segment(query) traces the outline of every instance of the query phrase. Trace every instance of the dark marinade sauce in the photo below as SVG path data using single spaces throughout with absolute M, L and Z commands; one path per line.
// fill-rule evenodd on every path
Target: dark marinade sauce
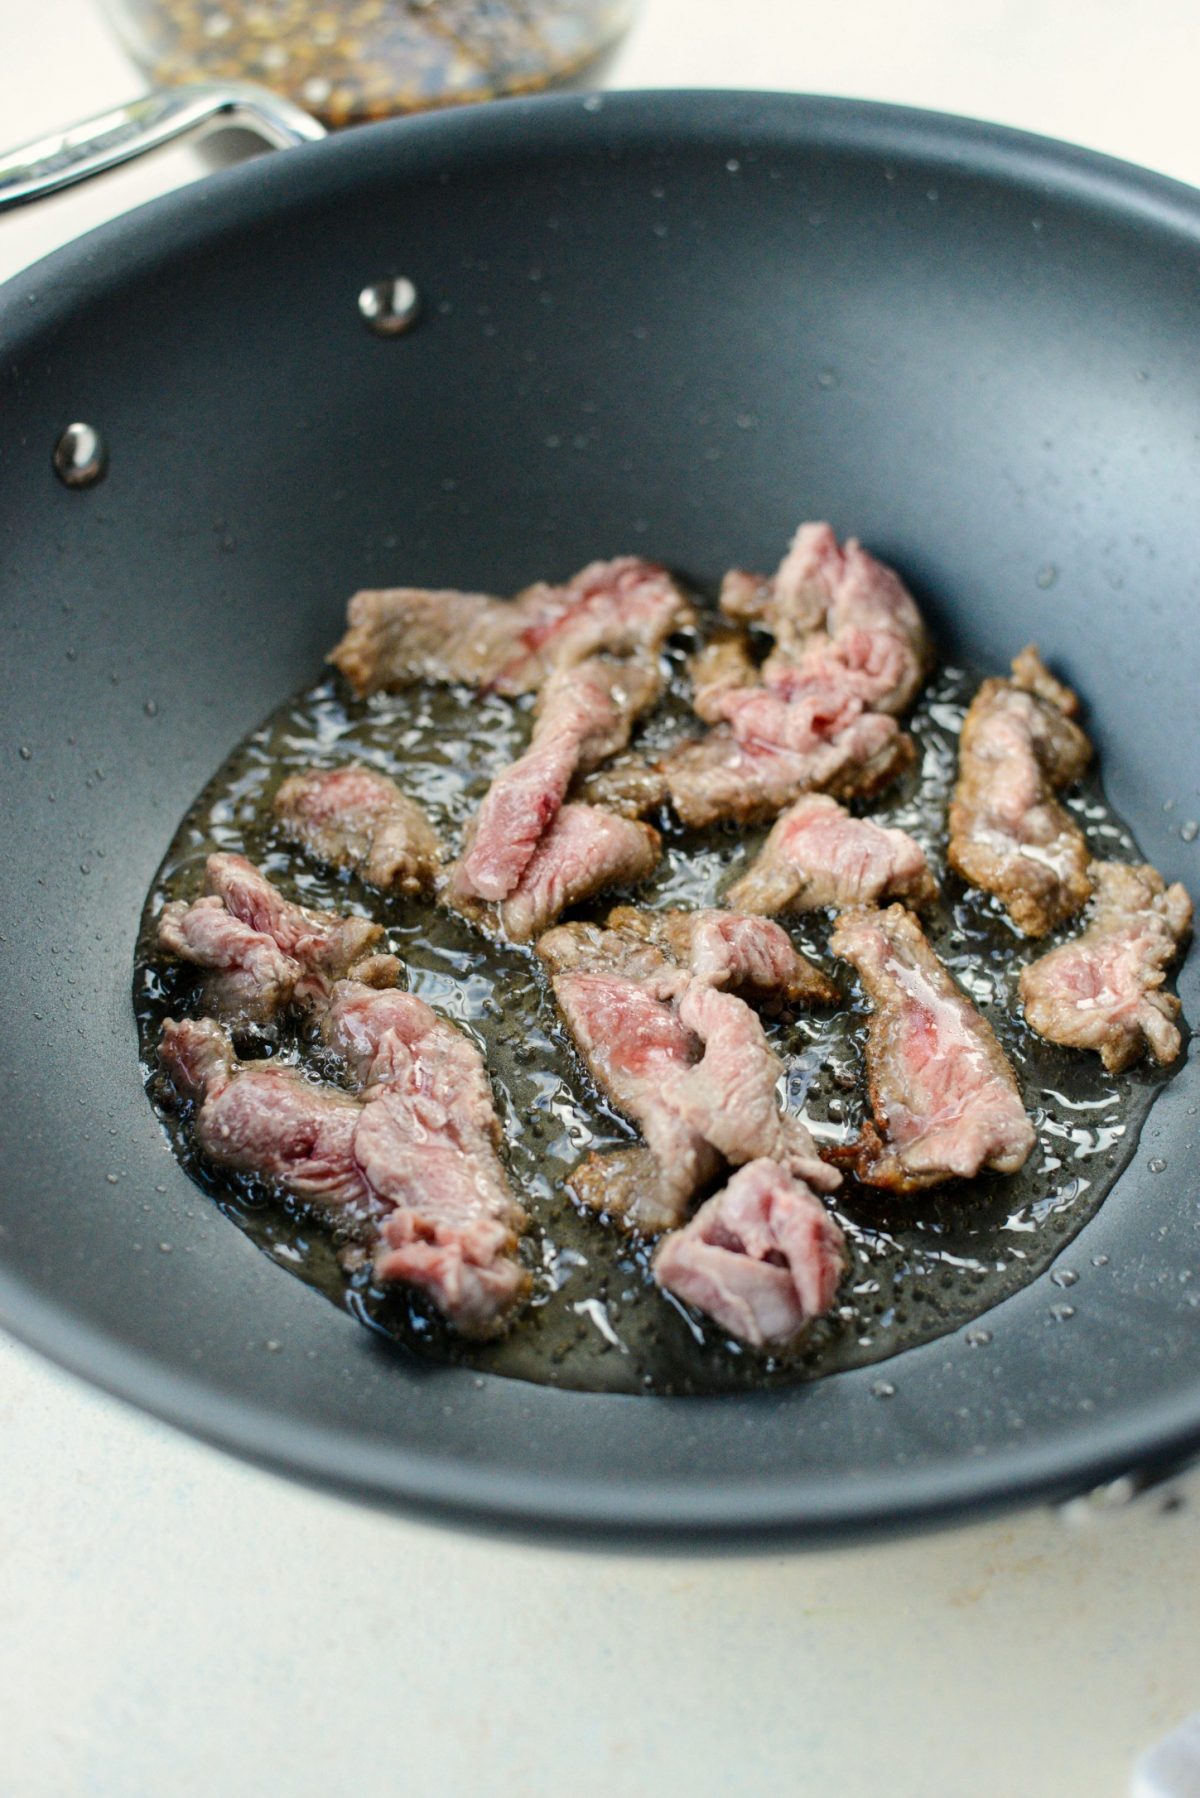
M 713 1393 L 806 1380 L 885 1358 L 970 1322 L 1039 1275 L 1099 1206 L 1127 1161 L 1166 1073 L 1143 1063 L 1116 1077 L 1096 1057 L 1044 1044 L 1023 1025 L 1016 996 L 1019 969 L 1049 946 L 1021 938 L 996 902 L 945 872 L 945 810 L 955 774 L 957 734 L 979 676 L 947 666 L 931 681 L 908 722 L 920 750 L 915 768 L 870 813 L 915 835 L 943 885 L 943 902 L 924 919 L 933 947 L 997 1030 L 1037 1127 L 1037 1146 L 1017 1176 L 985 1175 L 901 1200 L 846 1182 L 829 1203 L 846 1234 L 852 1263 L 835 1307 L 787 1354 L 766 1355 L 734 1342 L 653 1286 L 649 1248 L 575 1205 L 563 1183 L 585 1153 L 636 1141 L 636 1133 L 597 1090 L 564 1031 L 533 949 L 496 945 L 427 901 L 383 896 L 282 846 L 272 826 L 270 799 L 288 772 L 358 759 L 391 775 L 425 808 L 450 848 L 493 777 L 528 741 L 530 704 L 426 685 L 360 702 L 331 676 L 289 701 L 238 747 L 203 790 L 176 833 L 147 899 L 136 958 L 134 1000 L 148 1091 L 186 1171 L 265 1253 L 361 1320 L 423 1355 L 561 1387 L 616 1392 Z M 477 1040 L 491 1074 L 513 1183 L 532 1219 L 521 1249 L 534 1277 L 533 1300 L 501 1342 L 466 1344 L 406 1293 L 373 1286 L 368 1268 L 346 1274 L 332 1233 L 271 1186 L 206 1165 L 193 1143 L 189 1116 L 155 1066 L 161 1021 L 197 1010 L 197 971 L 167 962 L 155 949 L 152 923 L 167 899 L 196 897 L 212 850 L 242 851 L 298 902 L 375 916 L 408 969 L 408 986 Z M 848 968 L 829 958 L 827 915 L 781 920 L 804 951 L 834 974 L 847 997 L 844 1010 L 763 1020 L 786 1069 L 787 1105 L 804 1113 L 819 1143 L 853 1136 L 864 1113 L 862 1051 L 868 1010 Z M 635 894 L 609 894 L 577 915 L 600 918 L 623 897 L 652 906 L 717 904 L 724 883 L 756 853 L 766 830 L 689 832 L 663 814 L 664 858 L 654 878 Z M 1109 807 L 1095 772 L 1066 799 L 1097 857 L 1140 860 L 1131 832 Z M 639 742 L 659 745 L 696 731 L 684 661 L 695 640 L 669 648 L 670 686 Z M 285 1032 L 274 1052 L 335 1080 L 341 1072 Z

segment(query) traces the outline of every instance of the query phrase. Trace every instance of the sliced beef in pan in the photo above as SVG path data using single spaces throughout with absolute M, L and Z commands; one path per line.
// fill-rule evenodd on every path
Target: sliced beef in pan
M 855 909 L 840 915 L 829 946 L 854 966 L 874 1007 L 867 1044 L 867 1072 L 874 1122 L 866 1124 L 858 1142 L 836 1154 L 866 1184 L 908 1193 L 955 1177 L 972 1177 L 984 1168 L 1012 1174 L 1024 1164 L 1036 1140 L 1012 1070 L 989 1024 L 958 988 L 926 940 L 916 919 L 899 904 L 883 910 Z
M 555 975 L 553 984 L 557 1002 L 586 1065 L 620 1110 L 641 1127 L 647 1149 L 590 1156 L 572 1176 L 571 1189 L 585 1203 L 649 1234 L 679 1223 L 694 1192 L 714 1179 L 722 1162 L 697 1119 L 675 1100 L 675 1089 L 699 1059 L 703 1048 L 670 1002 L 670 981 L 666 993 L 655 979 L 639 980 L 627 974 L 582 969 Z M 551 938 L 578 927 L 561 925 Z
M 663 759 L 673 803 L 684 822 L 699 827 L 726 817 L 743 822 L 768 818 L 807 792 L 824 791 L 843 797 L 868 797 L 890 783 L 913 758 L 913 744 L 894 721 L 921 688 L 931 653 L 919 610 L 896 575 L 851 540 L 842 548 L 828 524 L 802 525 L 780 570 L 770 580 L 735 572 L 725 579 L 720 603 L 728 618 L 755 622 L 773 634 L 775 647 L 758 669 L 745 639 L 729 633 L 718 637 L 692 662 L 696 710 L 714 729 L 710 738 L 685 744 Z
M 917 605 L 894 571 L 873 557 L 853 538 L 841 546 L 828 523 L 802 523 L 776 575 L 768 579 L 735 571 L 725 578 L 719 603 L 727 618 L 758 624 L 774 637 L 773 650 L 762 672 L 769 685 L 791 668 L 815 686 L 835 687 L 873 709 L 898 715 L 908 707 L 920 689 L 931 660 L 931 646 Z
M 937 886 L 920 845 L 903 830 L 883 827 L 869 819 L 853 817 L 830 797 L 814 794 L 798 801 L 777 820 L 756 860 L 726 892 L 726 904 L 750 913 L 804 912 L 830 907 L 845 908 L 899 898 L 918 907 L 937 898 Z
M 227 1032 L 212 1020 L 167 1021 L 162 1038 L 161 1062 L 181 1093 L 196 1099 L 195 1137 L 204 1154 L 223 1166 L 272 1181 L 372 1247 L 375 1278 L 416 1287 L 463 1334 L 483 1338 L 502 1330 L 530 1283 L 516 1256 L 516 1241 L 527 1219 L 512 1194 L 498 1154 L 500 1131 L 482 1058 L 470 1040 L 408 992 L 379 992 L 347 980 L 334 986 L 324 1021 L 328 1041 L 345 1055 L 361 1086 L 357 1094 L 310 1080 L 293 1067 L 236 1060 Z
M 1089 854 L 1081 829 L 1053 796 L 1079 779 L 1091 757 L 1091 744 L 1074 719 L 1079 706 L 1075 695 L 1049 675 L 1032 645 L 1013 661 L 1013 678 L 985 680 L 966 715 L 960 739 L 959 775 L 949 813 L 949 862 L 965 881 L 999 897 L 1017 926 L 1026 936 L 1042 936 L 1079 911 L 1090 897 Z
M 610 911 L 607 928 L 650 943 L 706 983 L 732 991 L 751 1002 L 782 1002 L 818 1006 L 835 1005 L 839 996 L 837 986 L 796 949 L 784 929 L 766 919 L 713 908 L 649 910 L 625 906 Z
M 689 661 L 688 668 L 693 687 L 692 703 L 697 715 L 709 724 L 718 725 L 727 715 L 726 703 L 728 696 L 760 687 L 760 672 L 751 652 L 749 639 L 744 631 L 720 631 Z
M 548 830 L 544 833 L 513 891 L 500 905 L 489 905 L 459 890 L 456 864 L 448 869 L 442 892 L 443 902 L 487 931 L 496 932 L 514 943 L 529 942 L 552 924 L 565 910 L 610 889 L 637 885 L 655 869 L 661 857 L 661 837 L 650 825 L 618 816 L 598 806 L 570 803 L 562 806 Z
M 753 1346 L 779 1348 L 791 1344 L 812 1320 L 831 1310 L 846 1263 L 844 1234 L 806 1182 L 771 1160 L 759 1159 L 739 1169 L 722 1190 L 704 1203 L 691 1221 L 662 1240 L 654 1256 L 653 1273 L 658 1284 L 717 1323 L 731 1335 Z
M 207 858 L 204 896 L 194 902 L 173 901 L 164 907 L 157 924 L 158 945 L 174 957 L 210 971 L 205 987 L 205 1007 L 227 1021 L 267 1024 L 288 1004 L 323 1005 L 334 982 L 349 975 L 372 986 L 394 986 L 401 967 L 394 957 L 376 952 L 383 928 L 370 920 L 305 908 L 287 900 L 269 880 L 242 855 L 219 853 Z
M 600 806 L 627 818 L 643 818 L 665 804 L 670 796 L 667 777 L 659 761 L 631 751 L 617 756 L 592 772 L 575 778 L 568 797 L 581 803 Z
M 738 997 L 709 985 L 646 940 L 626 932 L 581 924 L 560 926 L 540 939 L 537 951 L 551 972 L 554 995 L 586 1064 L 620 1109 L 642 1127 L 647 1149 L 590 1157 L 572 1178 L 573 1190 L 586 1202 L 650 1233 L 679 1223 L 693 1194 L 716 1176 L 725 1161 L 737 1164 L 764 1156 L 779 1160 L 815 1185 L 830 1189 L 839 1177 L 819 1160 L 805 1125 L 780 1111 L 776 1089 L 781 1068 L 754 1013 Z
M 1025 968 L 1020 977 L 1020 992 L 1027 1022 L 1042 1037 L 1065 1046 L 1096 1051 L 1109 1071 L 1121 1071 L 1147 1050 L 1163 1066 L 1177 1059 L 1182 1045 L 1178 1027 L 1179 999 L 1162 990 L 1166 969 L 1178 956 L 1192 925 L 1192 903 L 1180 882 L 1167 887 L 1154 868 L 1103 861 L 1089 868 L 1094 892 L 1084 931 Z
M 402 688 L 418 680 L 463 683 L 509 695 L 535 691 L 555 668 L 569 667 L 596 653 L 655 656 L 670 633 L 695 621 L 691 608 L 665 570 L 638 558 L 624 557 L 591 564 L 564 585 L 538 584 L 511 601 L 458 592 L 399 589 L 358 592 L 349 603 L 346 634 L 329 656 L 359 695 Z
M 471 826 L 452 883 L 456 897 L 497 903 L 508 898 L 516 889 L 538 846 L 556 818 L 576 772 L 589 772 L 627 744 L 633 722 L 657 698 L 662 683 L 656 666 L 595 657 L 552 674 L 541 692 L 531 741 L 526 753 L 495 778 Z
M 789 748 L 758 739 L 743 741 L 725 724 L 702 738 L 689 740 L 668 752 L 661 763 L 674 809 L 685 824 L 696 829 L 724 820 L 745 824 L 768 821 L 806 792 L 818 789 L 849 799 L 867 799 L 885 789 L 914 760 L 914 745 L 892 718 L 874 713 L 860 713 L 831 740 L 815 740 L 808 749 Z
M 391 779 L 358 763 L 327 770 L 310 769 L 286 778 L 274 799 L 274 812 L 283 838 L 302 847 L 319 861 L 354 871 L 368 884 L 385 891 L 424 893 L 433 890 L 440 854 L 437 835 L 423 811 Z
M 210 1018 L 165 1022 L 160 1045 L 160 1064 L 182 1096 L 196 1100 L 195 1137 L 204 1155 L 225 1167 L 275 1182 L 357 1237 L 371 1237 L 385 1208 L 366 1178 L 353 1146 L 362 1111 L 361 1101 L 349 1092 L 308 1079 L 298 1068 L 273 1061 L 239 1061 L 226 1028 Z

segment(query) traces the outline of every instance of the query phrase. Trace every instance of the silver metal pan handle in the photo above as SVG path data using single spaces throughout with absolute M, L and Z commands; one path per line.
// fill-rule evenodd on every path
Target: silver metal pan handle
M 226 83 L 218 85 L 192 84 L 155 92 L 0 156 L 0 211 L 32 201 L 117 166 L 184 136 L 200 136 L 235 127 L 251 131 L 276 148 L 322 139 L 325 128 L 292 102 L 266 89 L 247 84 Z

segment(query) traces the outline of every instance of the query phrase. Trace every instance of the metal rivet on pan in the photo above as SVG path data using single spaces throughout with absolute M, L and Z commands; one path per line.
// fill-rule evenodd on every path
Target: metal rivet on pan
M 93 485 L 102 478 L 107 466 L 107 451 L 99 433 L 91 426 L 83 422 L 73 422 L 64 430 L 53 451 L 53 464 L 55 471 L 64 484 L 71 488 L 83 488 Z
M 359 313 L 372 331 L 384 336 L 397 335 L 409 329 L 416 320 L 420 309 L 420 297 L 414 284 L 404 276 L 381 281 L 363 288 L 358 297 Z

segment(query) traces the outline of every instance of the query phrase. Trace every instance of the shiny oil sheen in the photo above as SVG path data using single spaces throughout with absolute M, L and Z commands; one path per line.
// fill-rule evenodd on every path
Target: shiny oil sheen
M 578 1208 L 564 1187 L 571 1170 L 588 1151 L 626 1145 L 637 1134 L 599 1092 L 569 1042 L 533 950 L 497 945 L 426 901 L 385 897 L 284 847 L 273 828 L 270 799 L 288 772 L 357 758 L 389 774 L 425 807 L 450 850 L 493 777 L 527 742 L 530 704 L 425 686 L 357 702 L 330 676 L 288 702 L 239 746 L 202 792 L 174 836 L 146 904 L 133 990 L 148 1090 L 185 1167 L 228 1216 L 280 1264 L 372 1327 L 429 1356 L 477 1365 L 480 1370 L 564 1387 L 617 1392 L 710 1393 L 813 1378 L 887 1357 L 970 1322 L 1041 1273 L 1101 1203 L 1133 1151 L 1145 1115 L 1168 1075 L 1140 1064 L 1122 1076 L 1106 1074 L 1098 1058 L 1043 1044 L 1022 1023 L 1016 998 L 1019 969 L 1059 937 L 1034 945 L 1016 933 L 997 903 L 945 873 L 945 810 L 955 771 L 957 731 L 979 677 L 948 666 L 931 682 L 908 723 L 920 747 L 917 765 L 871 814 L 911 832 L 924 846 L 945 893 L 925 924 L 937 952 L 996 1029 L 1037 1127 L 1037 1145 L 1018 1176 L 989 1175 L 900 1199 L 846 1182 L 830 1203 L 846 1234 L 852 1261 L 836 1307 L 787 1355 L 762 1355 L 732 1341 L 653 1286 L 647 1246 Z M 500 1343 L 466 1345 L 404 1293 L 379 1291 L 365 1269 L 345 1272 L 332 1234 L 277 1191 L 205 1164 L 154 1060 L 160 1021 L 194 1010 L 199 985 L 193 971 L 165 962 L 154 950 L 152 923 L 164 901 L 200 892 L 205 857 L 215 849 L 243 851 L 298 902 L 377 917 L 408 970 L 408 986 L 477 1041 L 491 1073 L 514 1188 L 531 1214 L 522 1252 L 534 1276 L 533 1300 Z M 804 1113 L 819 1143 L 852 1136 L 864 1111 L 862 1051 L 868 1012 L 850 970 L 827 955 L 828 917 L 786 920 L 798 945 L 841 982 L 845 1009 L 763 1020 L 784 1065 L 787 1105 Z M 711 904 L 756 851 L 766 832 L 687 832 L 664 814 L 664 861 L 636 900 L 652 906 Z M 1095 773 L 1067 800 L 1097 856 L 1140 860 L 1132 834 L 1110 808 Z M 696 729 L 683 665 L 688 642 L 669 650 L 670 688 L 639 741 L 660 745 Z M 284 1034 L 274 1051 L 335 1080 L 340 1070 Z M 609 895 L 582 914 L 600 918 L 622 895 Z

